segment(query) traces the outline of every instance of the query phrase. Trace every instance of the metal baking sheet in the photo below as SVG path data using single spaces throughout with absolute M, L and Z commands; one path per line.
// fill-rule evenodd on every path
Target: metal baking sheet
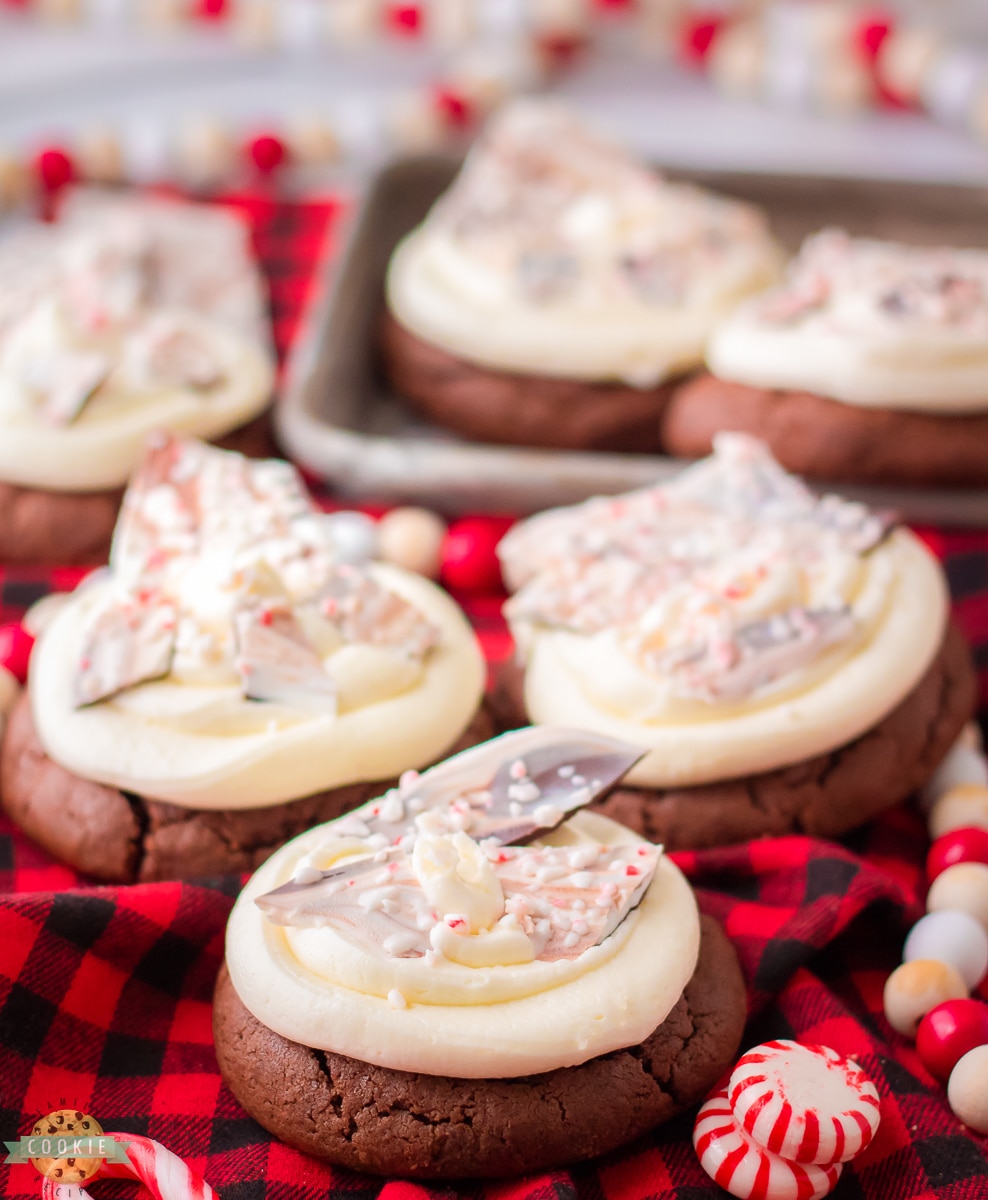
M 604 493 L 614 493 L 667 478 L 682 467 L 682 461 L 660 456 L 518 449 L 468 442 L 422 421 L 389 390 L 375 363 L 374 330 L 383 302 L 383 281 L 389 257 L 400 238 L 419 223 L 458 170 L 457 160 L 427 156 L 393 160 L 370 181 L 344 216 L 335 251 L 322 266 L 317 295 L 303 321 L 276 415 L 280 437 L 291 455 L 350 499 L 425 504 L 450 514 L 468 511 L 530 512 Z M 793 250 L 807 233 L 827 225 L 841 225 L 852 232 L 923 244 L 946 243 L 988 247 L 988 189 L 963 185 L 923 184 L 710 171 L 669 173 L 670 177 L 687 179 L 763 206 L 779 239 Z M 896 509 L 908 520 L 958 526 L 988 526 L 988 491 L 839 486 L 834 489 L 872 504 Z

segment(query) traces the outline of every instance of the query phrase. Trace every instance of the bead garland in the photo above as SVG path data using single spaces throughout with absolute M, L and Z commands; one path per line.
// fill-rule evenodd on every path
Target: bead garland
M 988 762 L 981 751 L 978 729 L 972 724 L 967 727 L 920 796 L 928 811 L 928 824 L 933 841 L 927 860 L 928 893 L 927 912 L 906 937 L 902 964 L 887 979 L 883 999 L 886 1018 L 898 1034 L 915 1039 L 917 1054 L 928 1072 L 947 1087 L 947 1100 L 956 1117 L 977 1133 L 988 1134 L 988 1004 L 970 997 L 988 974 Z

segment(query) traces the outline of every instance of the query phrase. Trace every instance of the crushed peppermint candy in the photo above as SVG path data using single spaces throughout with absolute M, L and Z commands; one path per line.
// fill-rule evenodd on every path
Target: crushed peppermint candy
M 439 630 L 411 604 L 376 581 L 367 568 L 334 562 L 332 540 L 293 466 L 285 462 L 253 460 L 194 441 L 156 434 L 124 497 L 110 558 L 112 595 L 90 619 L 79 673 L 78 703 L 91 703 L 174 670 L 193 680 L 207 674 L 224 682 L 240 681 L 244 698 L 323 713 L 336 712 L 336 689 L 331 670 L 332 654 L 343 645 L 366 644 L 387 649 L 399 660 L 423 661 L 439 642 Z M 108 649 L 91 649 L 96 636 L 110 639 Z M 166 609 L 171 623 L 164 627 L 161 615 Z
M 652 879 L 662 852 L 661 847 L 639 842 L 561 846 L 512 844 L 495 833 L 473 838 L 457 827 L 456 816 L 467 795 L 495 797 L 497 777 L 512 778 L 513 747 L 524 746 L 530 770 L 556 774 L 561 756 L 578 765 L 586 757 L 602 765 L 602 742 L 591 734 L 583 757 L 573 739 L 581 735 L 533 728 L 509 734 L 471 750 L 422 775 L 418 781 L 429 806 L 399 841 L 374 842 L 388 796 L 327 825 L 322 853 L 331 852 L 335 838 L 346 838 L 346 858 L 322 871 L 303 858 L 291 881 L 257 898 L 256 903 L 272 922 L 301 928 L 326 926 L 373 954 L 386 958 L 423 958 L 436 963 L 450 957 L 467 965 L 491 964 L 476 948 L 517 961 L 575 958 L 607 938 L 640 902 Z M 642 753 L 609 740 L 612 771 L 599 771 L 610 787 Z M 572 809 L 541 813 L 541 819 L 556 826 Z M 364 854 L 354 851 L 353 837 L 366 842 Z M 477 779 L 486 776 L 491 787 L 477 788 Z M 531 828 L 523 822 L 516 826 L 529 834 Z M 584 803 L 594 798 L 584 787 Z M 435 772 L 442 786 L 432 786 Z
M 544 513 L 514 527 L 498 547 L 503 573 L 514 593 L 504 610 L 522 652 L 541 629 L 561 629 L 588 636 L 613 630 L 624 650 L 644 671 L 667 681 L 672 696 L 709 703 L 738 700 L 780 683 L 813 664 L 830 647 L 850 644 L 861 632 L 849 601 L 861 562 L 885 538 L 893 524 L 891 517 L 830 494 L 819 498 L 776 463 L 763 443 L 741 434 L 720 434 L 713 455 L 662 485 Z

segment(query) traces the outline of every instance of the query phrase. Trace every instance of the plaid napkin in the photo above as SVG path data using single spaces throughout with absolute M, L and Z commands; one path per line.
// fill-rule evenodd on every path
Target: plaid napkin
M 575 1169 L 497 1183 L 436 1187 L 372 1178 L 331 1167 L 278 1144 L 243 1112 L 219 1078 L 211 1036 L 211 989 L 222 956 L 225 921 L 242 880 L 235 878 L 176 884 L 94 887 L 32 845 L 0 816 L 0 1140 L 13 1141 L 53 1108 L 68 1106 L 89 1112 L 109 1131 L 139 1133 L 159 1140 L 203 1173 L 224 1200 L 306 1200 L 317 1197 L 393 1200 L 464 1197 L 488 1200 L 703 1200 L 725 1195 L 701 1173 L 690 1144 L 691 1117 L 682 1117 L 622 1151 Z M 674 857 L 697 887 L 702 909 L 721 920 L 739 953 L 748 987 L 751 1018 L 745 1044 L 779 1036 L 824 1043 L 857 1056 L 882 1096 L 882 1126 L 868 1151 L 846 1170 L 833 1195 L 839 1200 L 974 1200 L 988 1196 L 988 1143 L 965 1132 L 948 1108 L 944 1090 L 925 1073 L 912 1046 L 893 1033 L 882 1015 L 883 982 L 898 963 L 905 933 L 922 912 L 926 834 L 921 817 L 903 807 L 841 844 L 793 836 Z M 271 283 L 276 344 L 284 355 L 312 286 L 311 271 L 337 208 L 331 203 L 280 205 L 264 197 L 230 197 L 255 223 L 256 243 Z M 923 529 L 922 535 L 945 562 L 955 601 L 955 614 L 973 643 L 984 682 L 988 658 L 988 534 Z M 65 570 L 0 572 L 0 621 L 13 620 L 41 594 L 74 586 L 79 572 Z M 496 596 L 463 598 L 490 659 L 503 658 L 509 647 Z M 39 1197 L 41 1179 L 30 1165 L 0 1166 L 0 1195 Z M 93 1197 L 134 1195 L 129 1184 L 95 1182 Z

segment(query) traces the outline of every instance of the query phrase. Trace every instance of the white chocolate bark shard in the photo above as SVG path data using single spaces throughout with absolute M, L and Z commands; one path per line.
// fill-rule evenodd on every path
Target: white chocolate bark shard
M 369 833 L 382 835 L 393 842 L 413 832 L 420 817 L 427 812 L 433 831 L 449 833 L 464 830 L 477 841 L 493 840 L 501 844 L 528 840 L 558 826 L 567 816 L 605 793 L 641 756 L 641 751 L 620 741 L 593 734 L 547 728 L 530 728 L 506 734 L 470 749 L 421 774 L 403 778 L 400 787 L 354 811 L 350 819 L 360 821 Z
M 106 355 L 95 352 L 73 352 L 68 350 L 52 359 L 41 383 L 41 416 L 48 425 L 69 425 L 75 420 L 89 399 L 109 373 L 110 365 Z
M 344 640 L 350 643 L 392 647 L 413 658 L 422 659 L 437 642 L 438 631 L 411 606 L 394 593 L 382 587 L 355 564 L 339 564 L 327 579 L 314 603 L 318 612 L 339 630 Z
M 239 608 L 234 617 L 238 652 L 237 663 L 245 698 L 331 712 L 336 710 L 336 690 L 320 659 L 302 632 L 295 617 L 287 606 L 262 601 L 254 606 Z
M 777 464 L 762 444 L 742 435 L 719 435 L 714 454 L 665 485 L 544 514 L 513 529 L 498 548 L 507 577 L 518 590 L 504 610 L 523 649 L 541 629 L 561 629 L 587 636 L 614 629 L 625 649 L 646 672 L 664 680 L 670 696 L 710 703 L 742 699 L 811 667 L 831 645 L 851 645 L 861 630 L 849 603 L 858 563 L 888 535 L 892 517 L 831 495 L 819 498 Z
M 170 670 L 176 635 L 176 611 L 174 603 L 159 592 L 138 592 L 130 595 L 111 597 L 109 602 L 98 610 L 89 626 L 77 672 L 75 693 L 77 706 L 90 705 L 143 682 L 164 677 Z
M 574 959 L 607 938 L 639 903 L 656 870 L 662 850 L 650 844 L 509 846 L 486 822 L 476 788 L 462 795 L 447 789 L 428 789 L 428 772 L 402 793 L 392 794 L 326 826 L 327 847 L 339 838 L 343 862 L 324 871 L 305 864 L 291 881 L 257 898 L 257 904 L 275 923 L 302 928 L 327 924 L 361 948 L 390 957 L 425 954 L 428 949 L 468 966 L 540 960 Z M 635 751 L 625 754 L 620 771 L 616 752 L 606 758 L 592 745 L 582 753 L 572 737 L 552 731 L 537 750 L 528 730 L 497 739 L 468 753 L 498 763 L 490 792 L 534 787 L 533 779 L 541 780 L 550 795 L 549 778 L 567 780 L 569 811 L 554 807 L 548 818 L 558 825 L 580 804 L 585 806 L 639 757 Z M 540 818 L 528 822 L 515 818 L 515 827 L 501 832 L 530 837 Z M 609 778 L 582 781 L 579 770 L 598 770 Z M 533 775 L 515 752 L 521 743 L 532 763 Z M 469 774 L 461 769 L 454 777 L 469 784 Z M 402 820 L 414 804 L 414 823 Z
M 187 323 L 165 318 L 155 321 L 140 336 L 133 339 L 129 348 L 128 365 L 135 376 L 145 382 L 157 381 L 207 392 L 224 380 L 224 366 L 207 337 Z

